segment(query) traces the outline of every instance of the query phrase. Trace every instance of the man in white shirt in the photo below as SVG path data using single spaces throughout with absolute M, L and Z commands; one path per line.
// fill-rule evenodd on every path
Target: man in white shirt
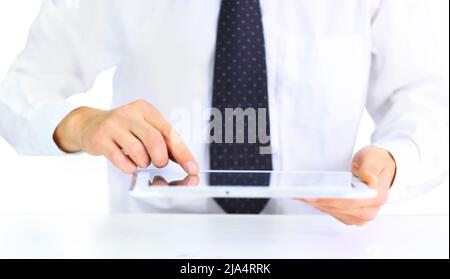
M 188 174 L 196 174 L 200 168 L 209 168 L 212 163 L 210 145 L 197 137 L 196 125 L 208 126 L 209 118 L 197 117 L 196 112 L 207 110 L 215 100 L 220 71 L 217 66 L 220 35 L 232 39 L 236 34 L 250 43 L 257 42 L 250 36 L 261 27 L 265 43 L 260 43 L 265 53 L 254 61 L 258 66 L 262 60 L 267 65 L 255 77 L 265 74 L 263 83 L 254 82 L 259 91 L 265 91 L 261 98 L 267 101 L 270 118 L 270 162 L 262 169 L 291 170 L 349 170 L 378 191 L 378 197 L 372 200 L 302 200 L 307 203 L 347 224 L 363 224 L 375 218 L 380 208 L 388 199 L 408 198 L 430 189 L 448 172 L 447 155 L 440 153 L 442 144 L 448 143 L 448 96 L 435 53 L 424 1 L 414 0 L 298 0 L 241 0 L 225 12 L 221 0 L 149 1 L 141 0 L 125 1 L 101 0 L 57 1 L 44 0 L 41 11 L 31 29 L 26 48 L 16 60 L 0 87 L 0 133 L 20 154 L 53 155 L 81 152 L 104 156 L 123 173 L 132 173 L 139 167 L 165 167 L 170 159 L 179 164 Z M 66 101 L 69 96 L 89 90 L 100 72 L 115 66 L 113 109 L 109 111 L 74 106 Z M 352 155 L 358 126 L 364 107 L 370 113 L 376 125 L 371 145 Z M 301 201 L 270 201 L 265 210 L 284 213 L 301 206 Z M 233 25 L 236 33 L 224 35 Z M 159 207 L 179 208 L 174 204 Z M 211 206 L 201 207 L 211 213 Z M 249 23 L 239 17 L 250 17 Z M 257 29 L 242 30 L 251 25 Z M 239 11 L 241 4 L 248 6 Z M 222 35 L 220 24 L 225 26 Z

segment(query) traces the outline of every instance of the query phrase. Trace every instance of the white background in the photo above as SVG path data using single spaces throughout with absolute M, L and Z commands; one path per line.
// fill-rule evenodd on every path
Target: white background
M 14 151 L 4 140 L 0 138 L 0 212 L 55 213 L 106 213 L 106 178 L 105 163 L 102 158 L 95 158 L 85 155 L 72 157 L 70 165 L 67 158 L 26 158 L 17 156 Z M 19 52 L 23 49 L 29 28 L 40 7 L 40 1 L 34 0 L 0 0 L 0 80 L 4 77 L 10 65 Z M 61 164 L 71 168 L 71 173 L 83 173 L 83 182 L 90 181 L 91 183 L 82 183 L 75 189 L 66 189 L 57 185 L 46 187 L 42 185 L 34 185 L 34 193 L 39 196 L 39 201 L 29 198 L 25 200 L 20 198 L 14 188 L 17 183 L 16 179 L 22 179 L 24 175 L 40 175 L 23 169 L 34 169 L 34 164 L 39 165 L 39 170 L 48 169 L 49 173 Z M 411 201 L 386 206 L 381 213 L 385 214 L 449 214 L 449 198 L 448 181 L 435 190 Z M 99 75 L 96 85 L 91 92 L 74 97 L 72 101 L 101 108 L 109 108 L 112 90 L 111 85 L 112 70 Z M 439 45 L 442 53 L 442 59 L 446 61 L 444 70 L 448 77 L 449 43 L 449 0 L 429 0 L 435 10 L 435 16 L 431 19 L 435 21 L 441 41 Z M 360 135 L 357 142 L 356 149 L 368 144 L 373 125 L 369 117 L 365 115 L 361 124 Z M 54 177 L 53 172 L 53 178 L 48 180 L 50 184 L 58 182 L 58 176 Z M 448 148 L 442 151 L 448 153 Z

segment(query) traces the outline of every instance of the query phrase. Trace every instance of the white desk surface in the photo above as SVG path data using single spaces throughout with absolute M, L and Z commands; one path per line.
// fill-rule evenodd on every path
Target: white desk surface
M 209 215 L 158 215 L 121 215 L 101 217 L 88 217 L 77 215 L 58 216 L 54 215 L 14 215 L 0 216 L 0 258 L 193 258 L 449 258 L 449 216 L 382 216 L 374 222 L 362 228 L 344 226 L 326 216 L 253 216 Z
M 23 258 L 214 258 L 398 258 L 449 258 L 448 184 L 427 196 L 408 202 L 385 206 L 383 214 L 375 221 L 362 228 L 345 226 L 327 216 L 271 216 L 181 215 L 106 215 L 106 173 L 103 160 L 83 156 L 59 158 L 0 156 L 0 167 L 2 173 L 0 179 L 0 258 L 14 257 Z M 443 215 L 422 205 L 446 205 Z M 432 197 L 442 197 L 440 203 L 426 202 Z M 406 214 L 411 216 L 397 216 Z

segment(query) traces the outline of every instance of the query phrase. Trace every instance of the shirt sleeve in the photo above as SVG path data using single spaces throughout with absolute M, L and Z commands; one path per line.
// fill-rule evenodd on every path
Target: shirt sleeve
M 69 1 L 63 0 L 44 0 L 39 14 L 33 23 L 28 36 L 26 47 L 13 63 L 6 77 L 0 84 L 0 136 L 4 137 L 16 150 L 19 154 L 28 155 L 58 155 L 63 153 L 53 141 L 53 136 L 55 129 L 62 119 L 77 107 L 65 100 L 72 95 L 88 91 L 93 86 L 96 76 L 102 71 L 112 67 L 118 62 L 120 50 L 118 48 L 115 24 L 112 10 L 114 5 L 108 5 L 107 0 L 98 0 L 94 1 L 84 0 Z
M 429 12 L 429 1 L 413 0 L 381 0 L 372 22 L 372 64 L 370 82 L 367 104 L 367 109 L 374 121 L 376 127 L 372 137 L 373 144 L 389 151 L 395 159 L 397 166 L 397 174 L 391 190 L 391 201 L 411 198 L 440 184 L 444 178 L 448 176 L 448 116 L 449 107 L 448 82 L 445 76 L 443 64 L 439 60 L 433 25 L 431 22 L 432 16 Z

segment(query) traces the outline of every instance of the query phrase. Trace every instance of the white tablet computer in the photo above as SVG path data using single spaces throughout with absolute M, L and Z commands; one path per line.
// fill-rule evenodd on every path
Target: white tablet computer
M 188 197 L 221 198 L 334 198 L 357 199 L 368 199 L 376 197 L 376 191 L 360 181 L 349 172 L 303 172 L 281 171 L 203 171 L 197 176 L 189 176 L 182 171 L 158 169 L 150 169 L 146 170 L 140 170 L 133 175 L 129 195 L 138 198 L 167 197 L 183 196 Z

